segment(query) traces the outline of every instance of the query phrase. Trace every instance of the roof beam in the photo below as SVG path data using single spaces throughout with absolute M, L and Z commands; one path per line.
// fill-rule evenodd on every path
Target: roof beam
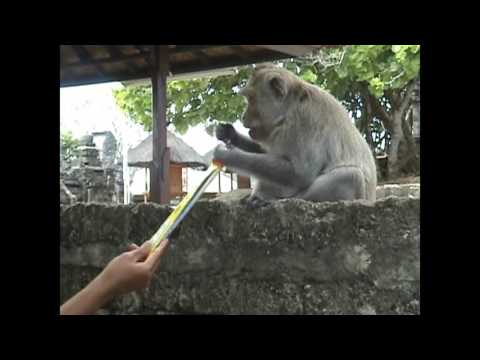
M 134 47 L 141 53 L 137 54 L 137 56 L 139 55 L 143 57 L 144 60 L 147 64 L 150 69 L 153 67 L 151 56 L 152 58 L 152 56 L 149 49 L 146 49 L 139 45 L 134 45 Z
M 125 55 L 114 56 L 109 58 L 98 59 L 94 59 L 86 61 L 82 61 L 79 63 L 68 64 L 62 65 L 63 70 L 64 69 L 68 69 L 75 68 L 79 66 L 97 65 L 101 64 L 117 62 L 129 60 L 134 60 L 140 58 L 145 58 L 147 54 L 147 53 L 144 52 L 139 54 Z
M 178 45 L 170 51 L 172 54 L 189 52 L 193 52 L 207 49 L 211 48 L 216 47 L 230 46 L 228 45 Z
M 208 66 L 209 61 L 209 57 L 201 50 L 197 50 L 192 53 L 197 56 L 203 64 L 204 66 Z
M 210 63 L 206 66 L 200 63 L 192 63 L 181 65 L 170 64 L 170 69 L 173 75 L 177 75 L 187 73 L 192 73 L 241 66 L 268 61 L 274 61 L 291 57 L 289 55 L 277 52 L 274 53 L 270 50 L 264 49 L 266 50 L 245 57 L 241 59 L 236 56 L 220 59 Z M 114 73 L 102 76 L 99 78 L 95 76 L 89 76 L 79 79 L 69 79 L 68 76 L 61 80 L 61 87 L 75 86 L 118 81 L 123 81 L 145 79 L 151 79 L 151 67 L 140 68 L 139 71 L 131 74 L 119 73 Z M 143 56 L 145 55 L 138 54 L 135 56 Z M 62 68 L 68 69 L 67 65 Z
M 82 46 L 74 45 L 71 46 L 79 58 L 81 63 L 81 64 L 90 65 L 89 60 L 90 55 L 89 54 L 87 50 Z M 94 67 L 97 73 L 101 76 L 105 76 L 104 72 L 102 70 L 99 66 L 95 65 L 94 66 Z
M 132 45 L 141 53 L 145 53 L 149 52 L 149 50 L 142 46 L 146 46 L 144 45 Z
M 243 59 L 247 59 L 250 55 L 250 53 L 246 50 L 240 45 L 236 47 L 236 51 L 239 56 Z
M 99 83 L 113 82 L 122 81 L 142 79 L 146 78 L 150 78 L 150 74 L 149 69 L 142 69 L 140 72 L 131 74 L 119 73 L 115 73 L 99 77 L 97 76 L 87 76 L 80 79 L 69 79 L 68 77 L 60 82 L 60 87 L 65 87 L 85 85 L 89 85 Z
M 216 62 L 211 61 L 208 66 L 203 66 L 200 64 L 191 63 L 186 65 L 179 65 L 171 64 L 171 71 L 174 75 L 178 74 L 211 70 L 215 69 L 219 69 L 231 67 L 235 67 L 253 64 L 261 62 L 279 60 L 284 59 L 289 57 L 288 55 L 281 53 L 271 53 L 267 49 L 268 53 L 264 52 L 240 59 L 237 57 L 231 57 L 215 61 Z
M 99 65 L 107 63 L 118 62 L 138 59 L 139 58 L 143 58 L 148 63 L 150 63 L 150 58 L 151 54 L 140 46 L 135 44 L 134 47 L 140 52 L 137 54 L 127 55 L 121 54 L 115 46 L 106 46 L 111 56 L 110 58 L 94 59 L 89 60 L 89 55 L 83 47 L 71 45 L 80 59 L 80 62 L 76 63 L 62 65 L 62 69 L 68 69 L 75 68 L 79 66 L 84 66 Z M 198 53 L 201 51 L 212 47 L 225 46 L 227 45 L 187 45 L 181 46 L 172 49 L 171 54 L 172 55 L 179 53 L 194 52 L 200 56 L 205 57 L 207 56 L 202 53 Z
M 254 45 L 260 47 L 279 52 L 293 56 L 300 56 L 313 51 L 315 49 L 313 49 L 308 45 Z
M 106 46 L 106 48 L 112 58 L 117 58 L 123 56 L 122 52 L 120 51 L 118 47 L 114 46 Z M 137 72 L 139 67 L 138 66 L 135 62 L 127 60 L 126 62 L 127 64 L 129 73 L 135 73 Z

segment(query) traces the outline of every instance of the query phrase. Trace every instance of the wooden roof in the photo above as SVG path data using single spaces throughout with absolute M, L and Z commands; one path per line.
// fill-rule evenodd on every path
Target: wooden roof
M 116 81 L 122 81 L 151 78 L 151 45 L 61 45 L 60 50 L 60 86 L 64 87 Z M 169 45 L 169 63 L 171 75 L 185 74 L 276 60 L 304 55 L 327 45 Z
M 196 168 L 203 170 L 207 169 L 209 163 L 191 147 L 178 137 L 171 132 L 167 130 L 167 145 L 170 149 L 170 162 L 176 164 L 182 165 L 187 167 Z M 128 151 L 128 165 L 135 167 L 150 167 L 152 160 L 152 150 L 153 146 L 152 135 L 150 135 L 138 145 Z

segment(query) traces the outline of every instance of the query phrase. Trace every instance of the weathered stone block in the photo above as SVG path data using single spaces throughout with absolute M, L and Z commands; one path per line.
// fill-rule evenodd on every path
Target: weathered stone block
M 194 314 L 419 314 L 420 240 L 419 199 L 392 197 L 372 203 L 364 201 L 325 203 L 314 203 L 301 200 L 283 200 L 255 210 L 250 210 L 236 201 L 199 201 L 174 235 L 155 279 L 149 289 L 117 299 L 105 309 L 103 313 L 157 314 L 161 313 Z M 151 204 L 132 206 L 110 206 L 98 204 L 78 204 L 61 208 L 61 281 L 63 302 L 81 288 L 115 256 L 121 253 L 131 241 L 139 244 L 149 239 L 170 213 L 170 208 Z

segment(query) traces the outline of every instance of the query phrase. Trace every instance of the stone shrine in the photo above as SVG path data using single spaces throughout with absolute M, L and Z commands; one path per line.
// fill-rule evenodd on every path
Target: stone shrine
M 114 136 L 110 133 L 110 138 L 106 145 L 111 150 L 108 152 L 103 152 L 102 157 L 106 159 L 106 164 L 102 163 L 99 157 L 99 151 L 95 145 L 93 136 L 89 135 L 83 136 L 80 140 L 79 153 L 79 157 L 72 162 L 72 167 L 66 171 L 61 166 L 61 203 L 66 204 L 70 204 L 74 202 L 86 202 L 117 203 L 123 201 L 123 186 L 122 163 L 115 165 L 115 159 L 116 145 L 112 147 L 112 141 L 115 142 Z

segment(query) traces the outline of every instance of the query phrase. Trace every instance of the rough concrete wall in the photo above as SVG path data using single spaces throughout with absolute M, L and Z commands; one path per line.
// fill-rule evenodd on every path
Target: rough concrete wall
M 420 183 L 414 184 L 389 184 L 378 186 L 376 193 L 377 199 L 385 198 L 390 196 L 403 197 L 409 197 L 420 198 Z
M 146 291 L 124 295 L 99 313 L 129 314 L 419 314 L 419 246 L 420 240 L 419 199 L 390 197 L 372 204 L 365 202 L 312 203 L 300 200 L 286 200 L 252 211 L 236 202 L 214 201 L 200 201 L 182 224 L 161 264 L 157 277 Z M 154 204 L 131 206 L 112 206 L 101 204 L 77 204 L 61 207 L 61 298 L 62 302 L 86 285 L 112 258 L 123 251 L 129 242 L 142 243 L 154 233 L 171 210 Z
M 401 197 L 412 198 L 420 198 L 420 183 L 410 183 L 408 184 L 386 184 L 377 186 L 376 191 L 376 196 L 377 200 L 392 196 Z M 217 198 L 218 200 L 233 201 L 238 201 L 249 196 L 251 192 L 251 189 L 238 189 L 233 191 L 221 194 Z

